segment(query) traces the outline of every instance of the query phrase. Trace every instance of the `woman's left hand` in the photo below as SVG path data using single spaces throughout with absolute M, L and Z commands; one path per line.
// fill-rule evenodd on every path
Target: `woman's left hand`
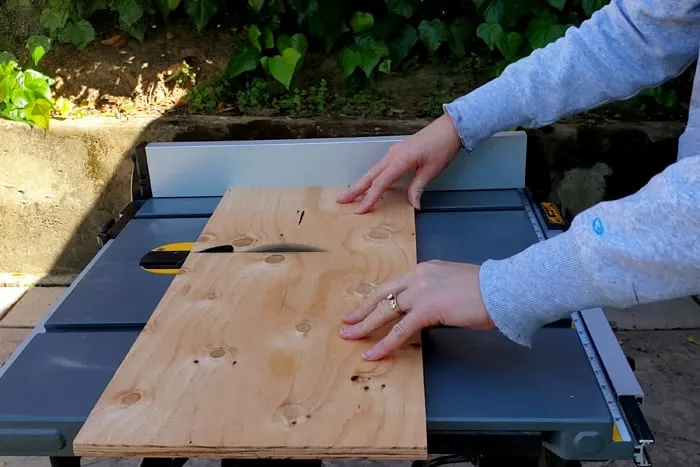
M 393 320 L 400 319 L 388 334 L 363 355 L 367 360 L 378 360 L 385 357 L 405 343 L 408 339 L 423 328 L 441 325 L 483 330 L 494 329 L 495 326 L 484 305 L 479 286 L 479 266 L 470 264 L 436 261 L 420 263 L 406 274 L 379 285 L 374 293 L 358 308 L 345 315 L 343 321 L 348 325 L 341 329 L 341 336 L 346 339 L 362 339 Z M 394 308 L 389 297 L 391 293 L 395 297 Z

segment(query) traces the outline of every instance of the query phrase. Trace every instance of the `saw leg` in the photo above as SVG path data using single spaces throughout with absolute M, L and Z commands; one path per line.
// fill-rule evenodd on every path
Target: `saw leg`
M 544 467 L 539 465 L 539 459 L 531 457 L 509 456 L 497 456 L 485 456 L 478 458 L 476 465 L 479 467 L 500 467 L 504 466 L 523 467 Z
M 540 458 L 539 467 L 581 467 L 581 461 L 576 461 L 566 460 L 561 458 L 550 451 L 545 449 L 542 454 Z
M 321 467 L 323 461 L 314 459 L 311 460 L 305 459 L 229 459 L 223 459 L 221 462 L 221 467 Z
M 188 460 L 188 458 L 143 458 L 140 463 L 140 467 L 183 467 Z
M 572 461 L 563 459 L 545 450 L 540 457 L 503 456 L 483 456 L 478 458 L 476 465 L 480 467 L 497 467 L 502 466 L 525 467 L 581 467 L 580 461 Z
M 51 467 L 81 467 L 81 457 L 73 456 L 60 457 L 56 456 L 51 456 L 49 459 Z

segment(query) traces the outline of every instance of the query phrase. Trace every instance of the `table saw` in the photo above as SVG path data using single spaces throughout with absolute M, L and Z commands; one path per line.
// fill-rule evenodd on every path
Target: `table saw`
M 102 247 L 55 305 L 0 370 L 0 456 L 46 456 L 54 466 L 80 464 L 71 447 L 74 438 L 160 300 L 227 188 L 237 186 L 342 186 L 352 184 L 402 136 L 254 141 L 225 141 L 140 144 L 133 153 L 132 202 L 98 234 Z M 639 466 L 651 465 L 647 447 L 655 441 L 641 410 L 644 394 L 601 309 L 576 311 L 569 319 L 551 324 L 537 334 L 532 350 L 511 343 L 499 333 L 443 327 L 422 331 L 428 446 L 434 463 L 468 460 L 483 465 L 575 465 L 582 461 L 632 460 Z M 417 260 L 439 259 L 480 264 L 488 258 L 503 259 L 565 230 L 566 225 L 553 204 L 534 202 L 525 185 L 526 134 L 505 131 L 481 143 L 471 152 L 461 151 L 450 166 L 429 185 L 422 199 L 422 210 L 415 212 Z M 175 460 L 148 459 L 169 464 Z

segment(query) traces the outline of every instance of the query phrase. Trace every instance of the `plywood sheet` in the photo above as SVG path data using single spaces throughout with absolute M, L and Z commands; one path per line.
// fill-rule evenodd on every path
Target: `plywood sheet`
M 78 456 L 131 456 L 224 457 L 425 459 L 427 451 L 423 372 L 420 349 L 410 344 L 382 362 L 366 362 L 361 354 L 384 333 L 362 341 L 345 341 L 338 336 L 342 314 L 359 304 L 376 284 L 407 271 L 416 262 L 414 214 L 403 192 L 389 192 L 373 213 L 357 216 L 349 206 L 334 203 L 340 188 L 290 188 L 282 189 L 229 189 L 202 233 L 190 255 L 73 443 Z M 305 244 L 324 251 L 284 253 L 255 251 L 262 246 L 283 243 Z M 204 248 L 233 244 L 233 252 L 203 253 Z

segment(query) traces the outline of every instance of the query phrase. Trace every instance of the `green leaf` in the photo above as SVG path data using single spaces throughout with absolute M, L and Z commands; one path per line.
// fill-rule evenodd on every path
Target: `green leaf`
M 263 70 L 265 73 L 269 74 L 269 67 L 270 57 L 266 56 L 264 56 L 260 58 L 260 62 Z
M 380 72 L 386 73 L 390 73 L 391 71 L 391 59 L 387 58 L 381 62 L 378 68 Z
M 408 18 L 412 17 L 418 8 L 421 0 L 388 0 L 387 7 L 389 11 L 398 15 Z
M 84 19 L 75 23 L 71 23 L 60 33 L 59 38 L 62 42 L 71 43 L 79 49 L 83 49 L 91 42 L 95 39 L 95 31 L 90 23 Z
M 475 31 L 475 25 L 463 18 L 459 18 L 454 21 L 450 27 L 451 35 L 449 41 L 450 48 L 455 55 L 462 57 L 466 55 L 466 47 Z
M 254 9 L 257 11 L 260 11 L 264 5 L 265 1 L 266 0 L 248 0 L 248 4 Z
M 143 42 L 145 37 L 146 32 L 149 26 L 148 24 L 147 17 L 143 16 L 139 21 L 133 24 L 129 25 L 124 24 L 120 22 L 121 27 L 126 33 L 132 37 L 136 38 L 139 42 Z
M 390 42 L 389 46 L 392 59 L 396 64 L 401 64 L 409 54 L 419 39 L 418 33 L 414 27 L 409 24 L 405 24 L 397 38 Z
M 439 19 L 433 19 L 432 21 L 424 20 L 419 24 L 418 29 L 420 38 L 425 44 L 431 56 L 435 53 L 442 43 L 449 41 L 451 37 L 451 32 L 447 25 Z
M 338 56 L 338 60 L 341 67 L 341 73 L 344 78 L 350 77 L 355 70 L 355 69 L 361 65 L 362 59 L 361 53 L 354 47 L 357 47 L 353 44 L 342 49 Z
M 50 115 L 52 106 L 50 100 L 39 99 L 28 104 L 24 111 L 24 117 L 27 121 L 31 122 L 47 131 L 50 124 Z
M 32 35 L 27 41 L 26 45 L 29 50 L 32 61 L 33 66 L 37 66 L 42 59 L 51 49 L 51 39 L 46 36 L 40 35 Z
M 19 109 L 10 104 L 4 109 L 0 111 L 0 115 L 15 121 L 26 122 L 25 115 L 25 109 Z
M 251 25 L 248 29 L 248 39 L 251 44 L 259 51 L 263 50 L 262 49 L 259 39 L 262 33 L 257 25 Z
M 107 0 L 94 0 L 90 2 L 86 2 L 86 8 L 85 17 L 89 18 L 91 16 L 95 13 L 99 11 L 108 9 L 108 5 Z M 171 1 L 173 0 L 168 0 Z
M 287 12 L 285 4 L 285 0 L 272 0 L 267 2 L 268 8 L 266 9 L 270 12 L 277 13 L 285 13 Z
M 564 7 L 566 3 L 566 0 L 547 0 L 550 5 L 560 11 L 563 11 Z
M 494 24 L 501 23 L 505 15 L 506 11 L 506 7 L 505 0 L 495 0 L 490 2 L 486 9 L 484 13 L 484 18 L 487 23 Z
M 140 20 L 144 13 L 142 6 L 142 3 L 137 0 L 115 0 L 114 5 L 116 10 L 119 14 L 119 18 L 120 22 L 123 26 L 130 27 L 136 24 Z
M 497 43 L 504 34 L 502 27 L 498 24 L 493 24 L 483 23 L 478 26 L 477 31 L 477 36 L 483 40 L 492 51 L 495 48 Z
M 278 50 L 282 53 L 288 48 L 292 48 L 298 51 L 302 55 L 304 55 L 308 49 L 308 42 L 303 33 L 297 33 L 290 37 L 290 36 L 284 34 L 279 36 L 277 40 L 277 44 Z
M 28 69 L 23 72 L 22 79 L 24 88 L 32 92 L 37 99 L 44 99 L 51 100 L 51 93 L 50 86 L 52 82 L 52 79 L 35 70 Z
M 233 78 L 243 73 L 257 69 L 260 63 L 260 53 L 251 43 L 242 43 L 235 54 L 231 57 L 227 66 L 225 74 L 228 79 Z
M 277 55 L 270 58 L 267 67 L 268 71 L 270 75 L 289 89 L 293 75 L 296 70 L 297 65 L 302 57 L 302 54 L 297 50 L 291 47 L 284 50 L 281 55 Z
M 11 52 L 3 51 L 5 52 L 0 52 L 0 66 L 12 65 L 12 70 L 18 66 L 18 61 L 16 57 Z M 0 70 L 2 69 L 1 67 Z
M 507 1 L 505 3 L 506 6 L 504 14 L 500 21 L 498 23 L 506 30 L 516 29 L 521 33 L 521 28 L 520 24 L 524 20 L 526 20 L 535 15 L 548 11 L 548 7 L 546 3 L 541 0 L 529 0 Z
M 270 49 L 274 48 L 275 43 L 274 40 L 274 36 L 272 30 L 267 27 L 263 29 L 263 45 L 266 49 Z
M 666 96 L 663 102 L 663 106 L 670 108 L 674 108 L 678 107 L 679 103 L 679 99 L 677 91 L 675 89 L 671 89 Z
M 198 32 L 202 32 L 212 19 L 217 12 L 218 11 L 219 3 L 211 0 L 185 0 L 185 7 L 186 11 L 194 23 Z
M 13 72 L 3 75 L 5 76 L 0 76 L 0 103 L 1 103 L 7 100 L 11 97 L 14 90 L 18 84 L 18 77 L 22 74 L 18 72 Z
M 531 19 L 528 25 L 525 34 L 533 50 L 543 47 L 556 40 L 564 35 L 569 26 L 564 24 L 558 24 L 555 16 L 550 12 L 545 12 Z
M 14 106 L 18 108 L 23 108 L 27 106 L 31 102 L 36 100 L 32 93 L 27 89 L 23 87 L 16 87 L 13 91 L 11 97 L 11 101 Z
M 512 63 L 514 63 L 510 60 L 504 59 L 497 63 L 496 68 L 493 74 L 496 77 L 500 76 L 507 67 Z
M 65 27 L 69 17 L 69 12 L 68 8 L 53 7 L 49 7 L 42 10 L 40 17 L 40 25 L 49 31 L 50 35 L 55 35 L 57 31 L 62 29 Z
M 374 26 L 374 18 L 372 14 L 360 11 L 356 11 L 352 16 L 350 21 L 351 25 L 353 31 L 357 34 L 364 32 L 370 29 Z
M 371 38 L 365 38 L 355 43 L 354 46 L 360 54 L 360 62 L 359 66 L 368 78 L 370 77 L 372 72 L 382 59 L 389 56 L 389 48 L 384 42 L 375 40 Z
M 155 0 L 156 5 L 158 9 L 165 19 L 169 14 L 177 9 L 181 2 L 181 0 Z
M 581 3 L 583 9 L 587 16 L 591 17 L 593 13 L 602 8 L 609 3 L 609 0 L 582 0 Z
M 503 55 L 506 60 L 512 61 L 518 57 L 518 53 L 524 42 L 524 37 L 520 34 L 516 32 L 511 32 L 501 36 L 496 45 Z
M 3 5 L 7 7 L 8 8 L 12 8 L 14 9 L 19 8 L 23 8 L 27 7 L 31 5 L 31 2 L 28 0 L 6 0 Z

